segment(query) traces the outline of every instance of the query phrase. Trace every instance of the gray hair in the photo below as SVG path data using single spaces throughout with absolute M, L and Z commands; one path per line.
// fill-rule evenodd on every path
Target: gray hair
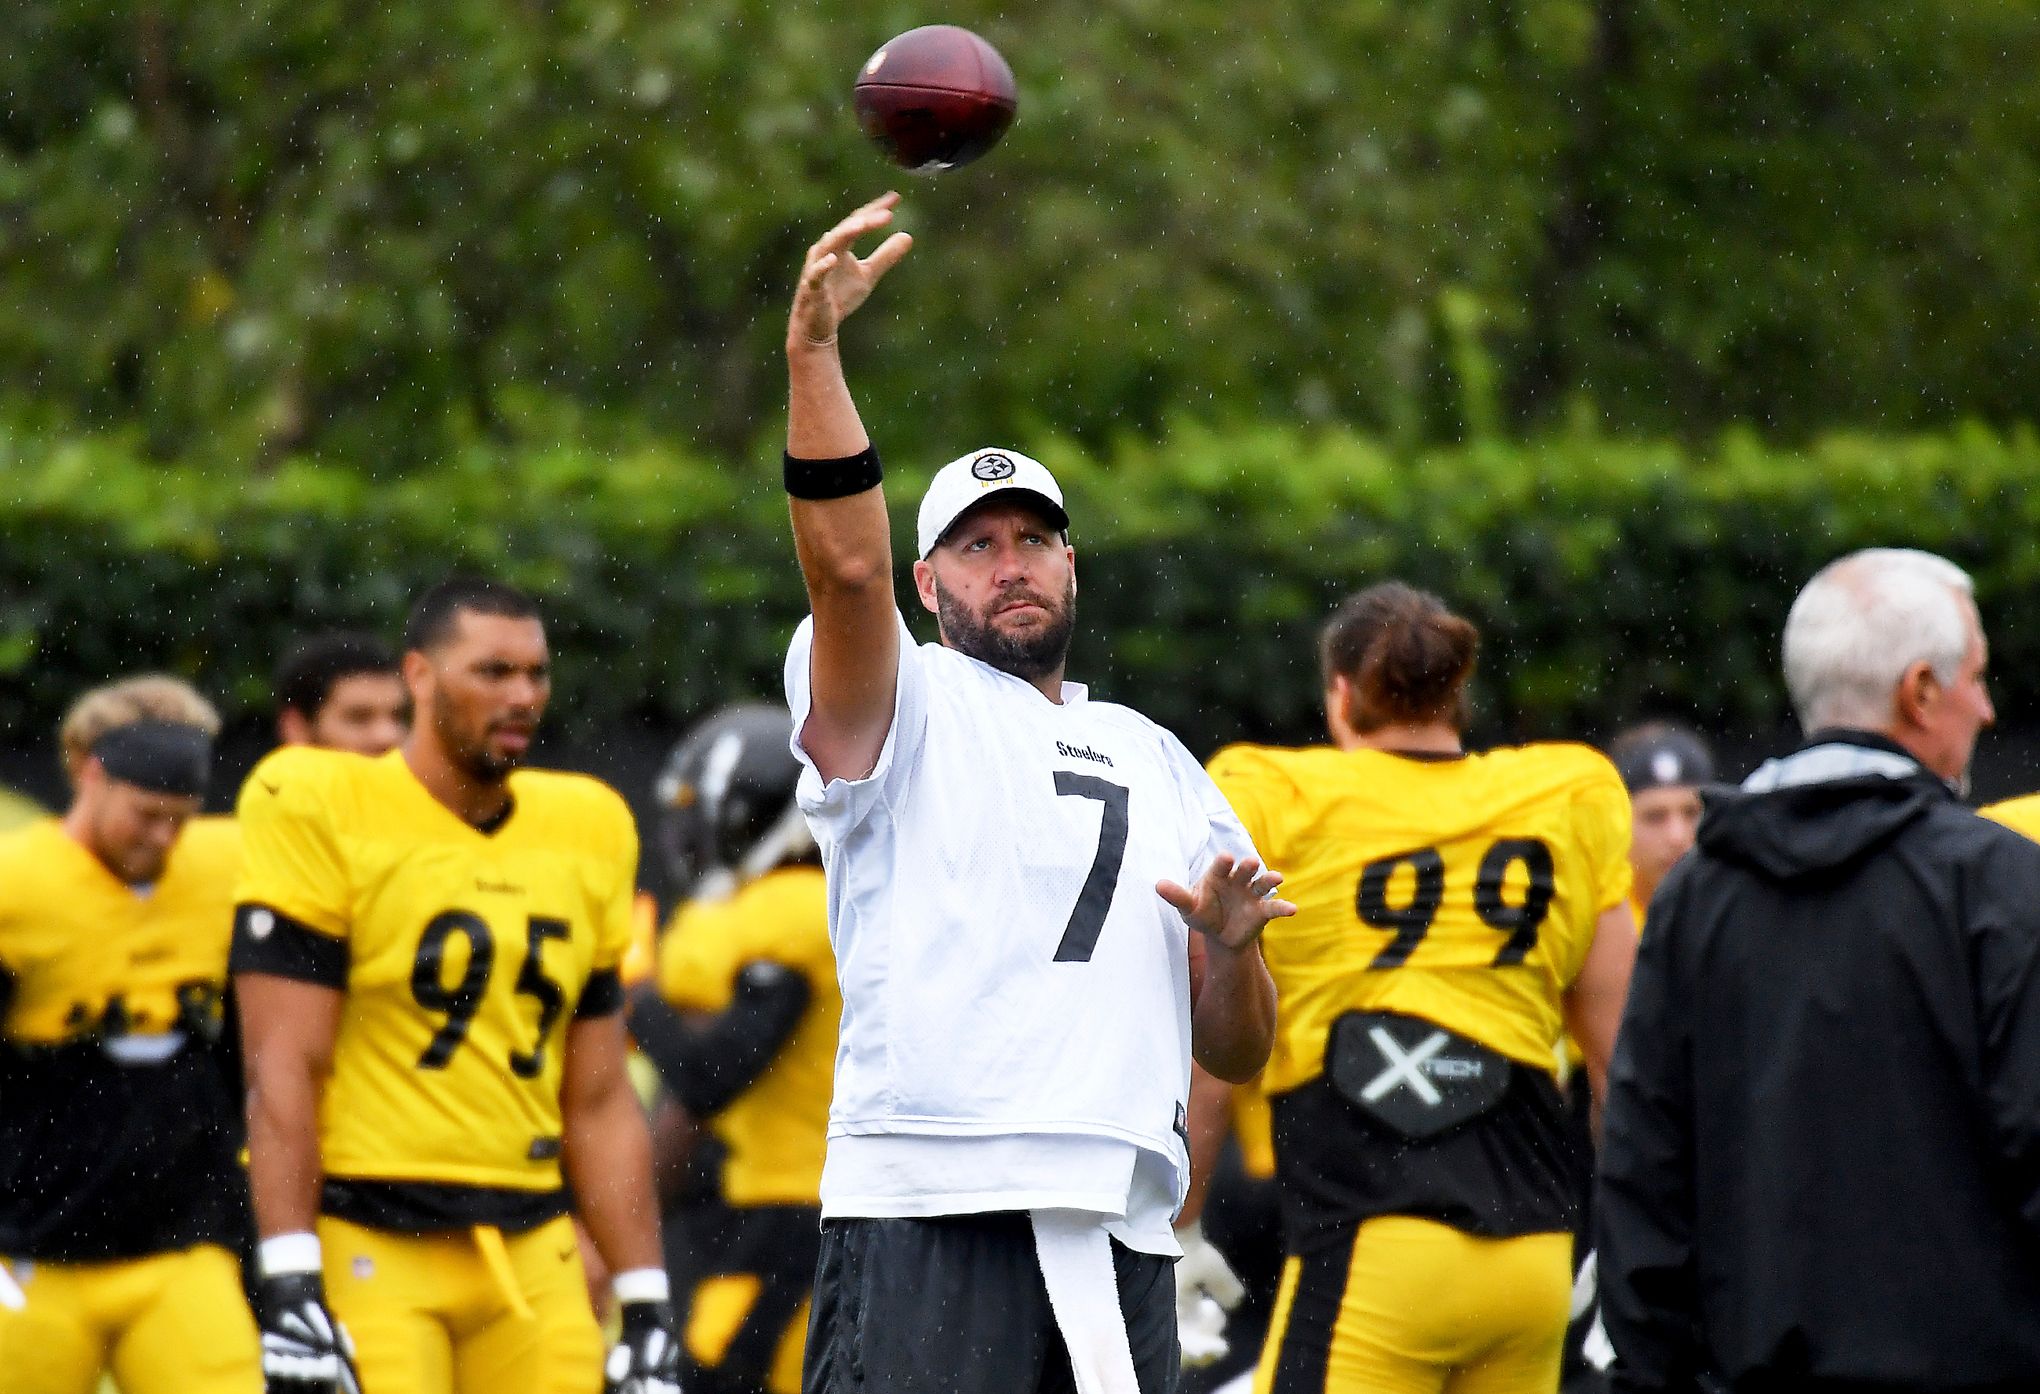
M 1851 553 L 1827 565 L 1802 589 L 1789 614 L 1782 639 L 1785 680 L 1805 731 L 1840 725 L 1880 730 L 1892 719 L 1896 685 L 1909 668 L 1924 660 L 1942 683 L 1953 683 L 1970 642 L 1970 617 L 1974 609 L 1972 580 L 1962 569 L 1938 555 L 1911 549 L 1872 548 Z

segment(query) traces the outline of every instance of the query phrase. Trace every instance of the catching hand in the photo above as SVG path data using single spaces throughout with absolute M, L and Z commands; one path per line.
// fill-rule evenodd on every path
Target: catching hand
M 1255 941 L 1270 920 L 1296 914 L 1296 905 L 1273 897 L 1272 892 L 1282 884 L 1282 875 L 1265 869 L 1255 858 L 1237 859 L 1222 853 L 1209 864 L 1194 890 L 1167 879 L 1157 884 L 1157 893 L 1181 913 L 1187 923 L 1227 950 L 1240 950 Z
M 818 345 L 834 341 L 841 324 L 862 304 L 882 277 L 905 256 L 913 241 L 907 233 L 893 233 L 867 258 L 859 259 L 851 249 L 856 240 L 889 224 L 899 199 L 898 193 L 889 193 L 869 202 L 837 224 L 808 250 L 790 314 L 788 343 L 795 347 L 802 341 Z

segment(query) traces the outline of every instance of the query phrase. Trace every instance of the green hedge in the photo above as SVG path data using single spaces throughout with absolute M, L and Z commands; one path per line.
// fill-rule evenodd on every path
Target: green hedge
M 1733 433 L 1702 449 L 1581 434 L 1406 454 L 1350 432 L 1181 425 L 1159 443 L 1125 442 L 1101 456 L 1060 440 L 1026 442 L 1060 473 L 1070 493 L 1082 588 L 1077 675 L 1178 729 L 1196 750 L 1242 735 L 1304 739 L 1316 731 L 1315 624 L 1341 592 L 1392 575 L 1440 590 L 1485 629 L 1480 735 L 1591 734 L 1645 713 L 1681 713 L 1733 731 L 1766 730 L 1786 716 L 1775 660 L 1780 623 L 1795 588 L 1823 562 L 1861 544 L 1909 544 L 1942 551 L 1973 570 L 1992 637 L 2000 709 L 2014 721 L 2040 700 L 2040 628 L 2024 622 L 2040 601 L 2040 438 L 1968 427 L 1908 437 L 1830 436 L 1792 450 Z M 621 722 L 673 724 L 735 695 L 776 692 L 786 635 L 804 610 L 773 461 L 721 464 L 655 441 L 606 439 L 592 425 L 507 450 L 479 445 L 428 474 L 388 484 L 300 462 L 245 479 L 150 463 L 124 438 L 55 439 L 22 425 L 0 428 L 0 726 L 15 746 L 42 742 L 66 698 L 82 684 L 149 665 L 189 673 L 241 715 L 264 707 L 270 666 L 296 630 L 334 622 L 394 628 L 411 591 L 457 566 L 493 569 L 544 592 L 561 675 L 556 710 L 564 736 L 595 740 Z M 905 533 L 922 472 L 896 461 L 893 512 Z

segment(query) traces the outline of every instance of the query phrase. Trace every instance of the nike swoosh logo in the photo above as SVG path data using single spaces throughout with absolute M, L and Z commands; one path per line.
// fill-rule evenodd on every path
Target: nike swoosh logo
M 280 794 L 280 784 L 272 784 L 267 781 L 258 778 L 257 782 L 272 796 Z
M 566 1262 L 572 1260 L 578 1252 L 578 1248 L 570 1247 L 560 1252 L 559 1257 L 562 1262 Z

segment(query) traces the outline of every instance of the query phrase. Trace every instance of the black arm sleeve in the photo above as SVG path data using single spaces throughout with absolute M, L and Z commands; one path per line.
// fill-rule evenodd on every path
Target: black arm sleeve
M 1674 870 L 1654 901 L 1649 930 L 1641 944 L 1609 1074 L 1599 1178 L 1593 1210 L 1604 1324 L 1618 1357 L 1611 1384 L 1622 1393 L 1690 1389 L 1699 1363 L 1697 1274 L 1694 1253 L 1694 1199 L 1691 1182 L 1690 1053 L 1685 1037 L 1688 998 L 1676 981 L 1675 953 L 1679 940 L 1681 867 Z
M 349 949 L 345 941 L 317 931 L 266 906 L 247 902 L 236 908 L 229 967 L 231 972 L 267 974 L 339 990 L 347 988 Z
M 626 999 L 619 969 L 614 968 L 593 971 L 586 982 L 574 1012 L 574 1020 L 580 1020 L 611 1015 L 623 1009 Z
M 675 1010 L 649 989 L 634 993 L 628 1019 L 629 1030 L 665 1085 L 695 1119 L 707 1119 L 723 1109 L 765 1072 L 795 1029 L 813 994 L 806 976 L 784 965 L 762 961 L 746 965 L 739 973 L 732 1002 L 703 1029 L 691 1028 Z

